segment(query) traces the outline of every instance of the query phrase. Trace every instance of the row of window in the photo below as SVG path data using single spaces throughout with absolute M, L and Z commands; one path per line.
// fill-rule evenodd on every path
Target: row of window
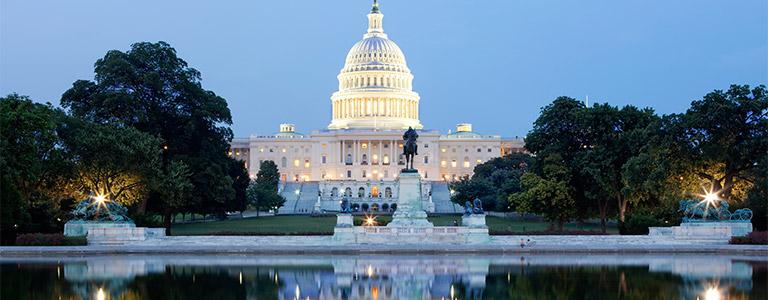
M 381 197 L 389 198 L 393 197 L 392 190 L 391 186 L 384 189 L 384 195 L 380 194 L 378 187 L 372 187 L 366 195 L 366 190 L 363 186 L 357 189 L 357 197 L 362 198 L 366 196 L 368 197 L 372 197 L 376 198 Z M 339 188 L 333 187 L 330 193 L 330 197 L 336 197 L 340 196 L 353 197 L 352 188 L 348 187 L 344 189 L 344 193 L 340 195 L 339 192 Z
M 482 152 L 482 148 L 478 148 L 475 150 L 479 153 Z M 441 151 L 441 152 L 445 153 L 446 152 L 446 148 L 442 148 Z M 487 152 L 492 152 L 492 148 L 487 148 Z M 451 152 L 456 152 L 456 148 L 452 148 L 454 149 L 451 149 Z M 469 148 L 465 148 L 464 151 L 465 152 L 469 152 Z
M 466 157 L 463 163 L 463 167 L 468 168 L 471 166 L 470 162 L 471 161 L 467 158 Z M 458 166 L 457 161 L 458 160 L 454 159 L 452 160 L 451 161 L 451 167 L 455 168 Z M 447 163 L 446 160 L 442 160 L 441 163 L 441 167 L 447 167 Z M 476 164 L 480 164 L 482 163 L 482 159 L 477 159 L 476 162 Z

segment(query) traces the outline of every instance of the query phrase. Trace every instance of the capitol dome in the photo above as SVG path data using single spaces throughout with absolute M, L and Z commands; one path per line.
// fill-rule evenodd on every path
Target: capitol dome
M 372 11 L 368 14 L 369 26 L 362 39 L 351 48 L 347 55 L 345 64 L 338 76 L 339 84 L 338 91 L 332 95 L 333 117 L 328 129 L 365 128 L 406 128 L 411 127 L 419 129 L 423 127 L 418 120 L 418 110 L 419 98 L 418 93 L 412 91 L 412 85 L 413 76 L 407 66 L 403 51 L 383 32 L 382 23 L 383 15 L 379 10 L 375 0 Z

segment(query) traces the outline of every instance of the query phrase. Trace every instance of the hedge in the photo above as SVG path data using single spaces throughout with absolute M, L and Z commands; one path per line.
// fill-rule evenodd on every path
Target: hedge
M 733 236 L 729 242 L 729 244 L 737 244 L 760 245 L 768 245 L 768 232 L 752 232 L 745 236 L 741 237 L 737 236 Z
M 66 237 L 60 233 L 51 234 L 35 233 L 30 234 L 22 234 L 17 237 L 15 243 L 16 246 L 83 246 L 87 245 L 86 237 Z

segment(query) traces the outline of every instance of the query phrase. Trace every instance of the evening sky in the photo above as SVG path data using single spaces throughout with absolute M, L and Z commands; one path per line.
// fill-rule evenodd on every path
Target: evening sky
M 592 102 L 651 107 L 661 114 L 682 112 L 695 100 L 716 89 L 727 89 L 730 84 L 766 84 L 768 80 L 768 0 L 697 1 L 492 1 L 382 0 L 380 5 L 385 33 L 400 46 L 415 77 L 413 87 L 421 96 L 420 119 L 425 128 L 436 129 L 443 133 L 463 122 L 473 123 L 475 132 L 513 137 L 526 135 L 542 108 L 561 94 Z M 371 0 L 302 1 L 87 1 L 3 0 L 0 5 L 0 96 L 13 92 L 58 105 L 61 95 L 78 79 L 93 79 L 93 63 L 111 49 L 128 50 L 132 43 L 143 41 L 166 41 L 177 50 L 179 56 L 202 73 L 202 85 L 226 99 L 233 116 L 232 128 L 236 137 L 277 132 L 279 123 L 296 123 L 298 133 L 325 128 L 331 120 L 331 95 L 339 86 L 336 78 L 352 45 L 365 33 Z

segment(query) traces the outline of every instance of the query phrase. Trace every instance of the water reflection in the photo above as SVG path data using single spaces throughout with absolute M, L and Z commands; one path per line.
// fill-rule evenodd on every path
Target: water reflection
M 521 257 L 499 256 L 475 257 L 446 256 L 434 257 L 391 256 L 375 257 L 299 257 L 281 256 L 263 257 L 243 256 L 209 257 L 109 257 L 54 259 L 0 259 L 0 298 L 7 299 L 408 299 L 766 299 L 768 277 L 768 259 L 759 257 L 710 256 L 565 255 L 535 255 Z

